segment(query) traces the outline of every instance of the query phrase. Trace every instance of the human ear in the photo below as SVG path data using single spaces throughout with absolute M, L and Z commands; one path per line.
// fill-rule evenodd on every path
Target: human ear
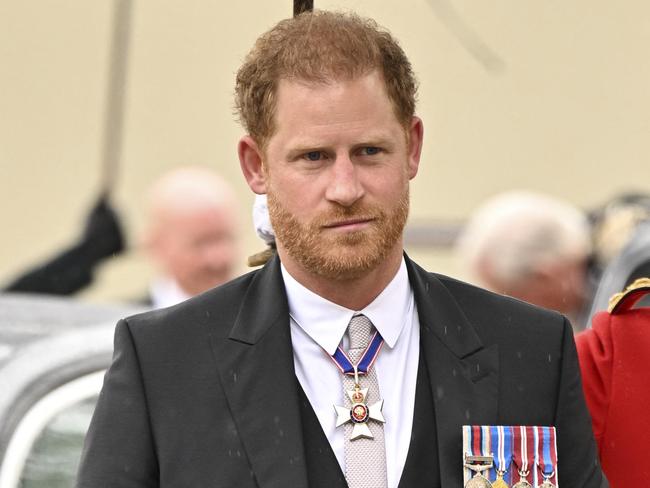
M 238 155 L 242 172 L 249 186 L 254 193 L 259 194 L 265 194 L 267 191 L 266 176 L 263 167 L 263 159 L 262 152 L 254 139 L 249 134 L 240 139 L 238 146 Z
M 417 175 L 422 150 L 423 138 L 423 121 L 418 117 L 413 116 L 409 129 L 408 136 L 408 171 L 409 179 L 413 179 Z

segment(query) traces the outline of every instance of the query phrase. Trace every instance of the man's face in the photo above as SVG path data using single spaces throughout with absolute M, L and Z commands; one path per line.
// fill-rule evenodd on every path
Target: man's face
M 356 278 L 375 268 L 390 255 L 401 254 L 402 246 L 401 238 L 409 208 L 409 180 L 416 175 L 419 160 L 422 130 L 421 122 L 415 117 L 410 127 L 405 129 L 398 121 L 380 76 L 375 72 L 357 79 L 345 81 L 333 81 L 327 84 L 312 84 L 283 80 L 277 86 L 276 131 L 269 140 L 263 155 L 265 189 L 267 193 L 271 221 L 277 236 L 278 248 L 285 263 L 289 259 L 308 272 L 336 280 Z
M 229 209 L 206 206 L 202 208 L 180 209 L 168 218 L 159 238 L 157 254 L 158 259 L 168 275 L 176 280 L 180 287 L 188 294 L 194 295 L 225 282 L 233 277 L 237 255 L 237 244 L 234 218 Z

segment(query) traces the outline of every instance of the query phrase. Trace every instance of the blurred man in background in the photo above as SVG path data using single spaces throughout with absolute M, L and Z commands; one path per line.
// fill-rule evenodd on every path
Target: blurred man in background
M 460 257 L 470 279 L 487 288 L 540 306 L 558 311 L 570 318 L 575 328 L 583 328 L 583 310 L 589 294 L 586 276 L 588 259 L 591 249 L 589 225 L 585 215 L 579 210 L 568 203 L 543 195 L 530 192 L 518 191 L 504 193 L 491 198 L 478 208 L 467 225 L 459 241 L 458 248 Z
M 142 244 L 144 250 L 158 271 L 158 276 L 152 283 L 150 289 L 150 301 L 154 308 L 172 305 L 234 278 L 238 260 L 238 233 L 237 204 L 233 190 L 218 174 L 205 168 L 197 167 L 182 167 L 165 174 L 150 187 L 146 202 L 147 222 Z

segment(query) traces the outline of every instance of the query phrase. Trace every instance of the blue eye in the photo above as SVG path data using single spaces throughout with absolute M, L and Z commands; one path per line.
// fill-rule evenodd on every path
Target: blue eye
M 375 155 L 379 153 L 380 151 L 381 150 L 377 147 L 369 146 L 371 147 L 366 147 L 362 150 L 364 151 L 366 155 Z
M 310 151 L 304 155 L 305 158 L 310 161 L 317 161 L 321 159 L 322 153 L 319 151 Z

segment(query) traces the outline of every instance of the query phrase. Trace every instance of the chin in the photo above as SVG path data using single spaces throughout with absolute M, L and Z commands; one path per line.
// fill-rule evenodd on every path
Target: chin
M 358 247 L 343 252 L 329 253 L 319 256 L 311 256 L 310 260 L 308 256 L 302 256 L 305 258 L 304 266 L 315 274 L 331 280 L 342 281 L 347 281 L 357 279 L 366 275 L 374 269 L 378 267 L 385 258 L 376 253 L 360 252 Z

